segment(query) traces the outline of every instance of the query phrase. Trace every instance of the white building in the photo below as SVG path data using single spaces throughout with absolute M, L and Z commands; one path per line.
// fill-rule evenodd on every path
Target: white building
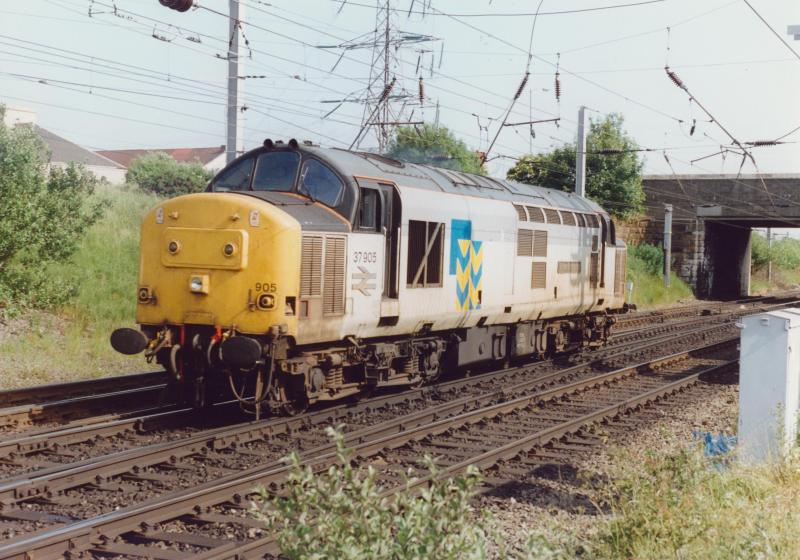
M 4 122 L 7 127 L 30 125 L 41 138 L 47 149 L 45 156 L 50 166 L 65 168 L 70 163 L 81 163 L 98 178 L 106 179 L 110 184 L 122 184 L 125 180 L 126 169 L 115 162 L 92 151 L 84 148 L 37 125 L 37 112 L 24 108 L 15 108 L 7 107 L 4 116 Z

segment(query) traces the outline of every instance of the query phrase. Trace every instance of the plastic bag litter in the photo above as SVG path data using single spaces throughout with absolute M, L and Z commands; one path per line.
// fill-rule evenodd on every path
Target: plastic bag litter
M 696 431 L 692 434 L 695 441 L 702 440 L 704 445 L 704 455 L 707 457 L 714 457 L 729 454 L 737 444 L 737 437 L 727 435 L 720 433 L 716 436 L 709 432 L 702 432 Z

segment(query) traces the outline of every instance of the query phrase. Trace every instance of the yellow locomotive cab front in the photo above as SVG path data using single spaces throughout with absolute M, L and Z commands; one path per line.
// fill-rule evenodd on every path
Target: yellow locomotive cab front
M 301 229 L 297 220 L 275 206 L 256 198 L 241 194 L 199 193 L 180 197 L 166 201 L 146 215 L 142 224 L 140 268 L 137 301 L 136 321 L 143 326 L 211 326 L 216 333 L 233 331 L 243 334 L 263 335 L 276 326 L 284 333 L 294 337 L 297 327 L 296 306 L 299 284 Z

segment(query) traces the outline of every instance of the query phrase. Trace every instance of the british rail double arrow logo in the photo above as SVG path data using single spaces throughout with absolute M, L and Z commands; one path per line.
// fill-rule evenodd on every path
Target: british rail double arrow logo
M 377 272 L 369 272 L 369 270 L 362 266 L 357 266 L 359 272 L 353 272 L 352 277 L 353 283 L 351 287 L 353 291 L 360 291 L 363 295 L 370 296 L 371 294 L 370 290 L 374 290 L 376 288 L 376 284 L 370 281 L 377 279 Z

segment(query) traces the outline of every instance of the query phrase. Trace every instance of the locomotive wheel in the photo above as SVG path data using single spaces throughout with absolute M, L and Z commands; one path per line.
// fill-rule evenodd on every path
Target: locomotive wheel
M 276 391 L 281 400 L 280 408 L 284 415 L 291 416 L 295 416 L 304 413 L 307 409 L 309 405 L 309 399 L 304 385 L 288 383 L 284 384 L 282 383 Z
M 439 353 L 433 353 L 426 356 L 421 359 L 422 379 L 420 383 L 424 382 L 429 384 L 437 381 L 441 374 L 441 362 Z
M 283 414 L 290 416 L 294 416 L 302 414 L 308 409 L 309 403 L 307 396 L 303 395 L 282 403 L 281 407 Z

